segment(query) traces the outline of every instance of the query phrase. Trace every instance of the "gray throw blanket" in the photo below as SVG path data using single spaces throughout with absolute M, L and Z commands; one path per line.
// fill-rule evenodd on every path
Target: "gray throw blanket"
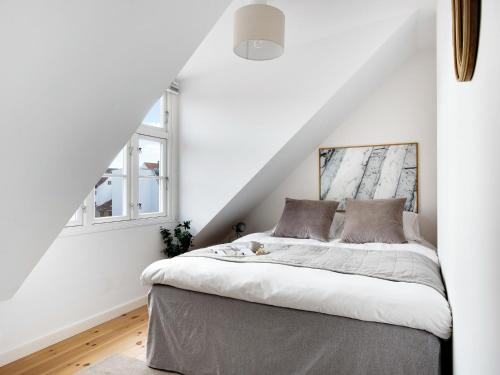
M 250 244 L 241 242 L 236 244 L 228 244 L 218 245 L 186 253 L 180 256 L 187 257 L 203 257 L 215 259 L 222 261 L 244 263 L 271 263 L 299 267 L 318 269 L 347 274 L 359 275 L 392 281 L 414 283 L 421 284 L 433 288 L 445 297 L 445 290 L 441 277 L 439 265 L 424 255 L 408 251 L 359 250 L 337 247 L 275 244 L 265 244 L 265 249 L 269 254 L 256 256 L 250 249 Z

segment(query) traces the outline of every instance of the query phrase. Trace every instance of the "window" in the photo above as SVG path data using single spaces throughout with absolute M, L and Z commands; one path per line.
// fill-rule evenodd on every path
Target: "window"
M 173 103 L 175 93 L 167 92 L 155 103 L 146 116 L 138 130 L 116 156 L 105 171 L 81 206 L 75 213 L 66 226 L 86 226 L 105 223 L 157 217 L 166 217 L 173 219 L 174 213 L 172 207 L 172 203 L 174 191 L 169 187 L 173 161 L 173 143 L 171 138 L 173 131 L 169 118 L 174 112 L 175 107 Z
M 164 101 L 161 97 L 153 106 L 149 111 L 143 121 L 143 125 L 157 127 L 162 128 L 166 122 L 164 121 L 163 114 L 167 113 L 166 109 L 164 105 Z
M 164 192 L 167 188 L 167 178 L 165 165 L 166 157 L 166 142 L 164 139 L 141 135 L 137 135 L 135 139 L 137 143 L 138 156 L 136 159 L 137 177 L 136 181 L 137 203 L 137 215 L 140 217 L 154 216 L 165 211 L 166 200 Z
M 128 182 L 127 153 L 127 147 L 124 147 L 118 154 L 107 169 L 103 175 L 95 185 L 93 190 L 94 212 L 95 222 L 115 221 L 128 218 L 127 201 Z

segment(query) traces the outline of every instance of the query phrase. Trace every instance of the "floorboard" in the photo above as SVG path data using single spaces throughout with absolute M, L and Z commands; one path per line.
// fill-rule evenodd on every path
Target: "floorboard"
M 0 375 L 72 375 L 81 369 L 101 360 L 115 353 L 121 353 L 141 360 L 145 359 L 148 317 L 147 307 L 144 306 L 60 342 L 4 366 L 0 368 Z

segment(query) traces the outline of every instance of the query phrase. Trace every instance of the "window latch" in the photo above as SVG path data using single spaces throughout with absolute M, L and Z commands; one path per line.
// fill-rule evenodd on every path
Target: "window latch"
M 137 206 L 140 210 L 142 207 L 142 203 L 137 203 Z

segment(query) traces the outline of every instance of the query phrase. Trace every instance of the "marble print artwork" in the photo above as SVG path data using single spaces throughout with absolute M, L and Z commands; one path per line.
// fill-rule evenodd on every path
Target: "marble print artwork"
M 395 198 L 406 198 L 405 211 L 417 212 L 417 143 L 412 144 L 335 148 L 320 148 L 320 200 L 335 200 L 341 202 L 338 209 L 344 211 L 346 199 L 372 199 Z

